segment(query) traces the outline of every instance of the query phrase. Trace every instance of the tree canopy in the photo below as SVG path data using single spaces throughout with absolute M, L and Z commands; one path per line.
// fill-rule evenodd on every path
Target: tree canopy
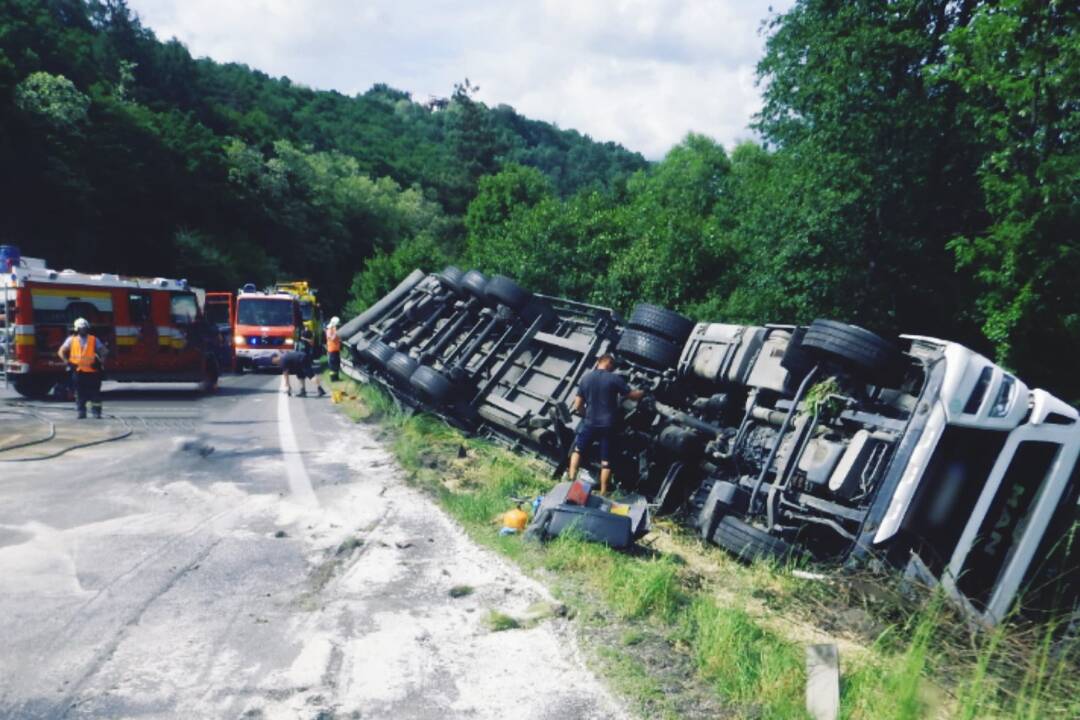
M 907 332 L 960 340 L 1071 399 L 1080 398 L 1080 379 L 1071 368 L 1080 346 L 1078 215 L 1080 166 L 1080 7 L 1061 0 L 800 0 L 765 23 L 766 47 L 757 69 L 764 104 L 753 123 L 759 139 L 727 150 L 705 134 L 690 134 L 658 162 L 477 100 L 473 83 L 464 79 L 447 98 L 419 104 L 408 93 L 380 84 L 355 97 L 315 90 L 241 66 L 193 58 L 179 42 L 159 42 L 119 0 L 5 0 L 0 6 L 0 189 L 11 210 L 0 216 L 0 237 L 65 264 L 160 274 L 163 261 L 201 282 L 229 287 L 242 280 L 305 275 L 324 288 L 327 303 L 363 308 L 416 266 L 431 270 L 447 262 L 512 276 L 534 290 L 612 305 L 624 312 L 639 300 L 664 304 L 703 319 L 734 322 L 804 322 L 830 316 L 886 333 Z

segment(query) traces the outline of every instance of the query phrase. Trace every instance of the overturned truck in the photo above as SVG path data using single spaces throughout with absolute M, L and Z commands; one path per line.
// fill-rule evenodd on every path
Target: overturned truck
M 1017 608 L 1038 614 L 1072 612 L 1080 594 L 1080 551 L 1073 539 L 1078 519 L 1080 425 L 1077 410 L 1041 389 L 1033 389 L 986 358 L 956 343 L 920 336 L 885 338 L 858 327 L 830 320 L 816 320 L 808 326 L 699 323 L 654 305 L 639 304 L 625 321 L 610 309 L 531 293 L 507 278 L 449 267 L 433 275 L 415 271 L 375 305 L 342 327 L 344 372 L 359 381 L 380 383 L 404 404 L 428 411 L 469 432 L 490 435 L 559 466 L 567 457 L 580 419 L 569 413 L 578 383 L 600 354 L 611 352 L 631 385 L 648 391 L 643 400 L 625 402 L 614 469 L 619 486 L 645 495 L 656 513 L 678 514 L 705 537 L 743 559 L 798 555 L 822 562 L 856 564 L 880 560 L 937 581 L 973 616 L 993 624 Z

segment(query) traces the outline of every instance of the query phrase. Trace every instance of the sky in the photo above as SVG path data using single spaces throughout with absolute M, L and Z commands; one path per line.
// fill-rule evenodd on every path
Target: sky
M 240 63 L 316 88 L 358 94 L 380 82 L 411 93 L 415 100 L 450 96 L 455 83 L 467 78 L 478 87 L 477 97 L 490 106 L 508 104 L 524 115 L 583 132 L 600 141 L 614 141 L 657 160 L 691 131 L 709 135 L 728 147 L 754 136 L 747 125 L 761 103 L 753 69 L 764 48 L 763 20 L 790 7 L 791 0 L 403 0 L 128 0 L 128 4 L 161 39 L 178 38 L 195 56 Z

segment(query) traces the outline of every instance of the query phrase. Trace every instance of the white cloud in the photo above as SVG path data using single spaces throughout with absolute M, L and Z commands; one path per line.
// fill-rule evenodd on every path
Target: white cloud
M 357 94 L 379 81 L 412 93 L 416 99 L 450 95 L 453 84 L 467 77 L 480 87 L 479 97 L 490 105 L 509 104 L 525 115 L 584 132 L 598 140 L 618 142 L 651 158 L 659 158 L 689 131 L 705 133 L 728 145 L 751 135 L 747 124 L 761 102 L 752 74 L 764 44 L 759 28 L 771 8 L 784 11 L 794 0 L 458 0 L 129 0 L 129 4 L 161 38 L 178 37 L 194 55 L 238 62 L 318 88 Z

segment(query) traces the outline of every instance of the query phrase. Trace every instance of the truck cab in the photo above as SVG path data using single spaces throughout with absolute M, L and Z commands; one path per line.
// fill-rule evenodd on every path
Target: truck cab
M 323 328 L 321 320 L 321 311 L 317 297 L 318 291 L 312 287 L 308 281 L 304 280 L 281 282 L 276 284 L 275 291 L 292 295 L 297 299 L 303 328 L 311 331 L 311 336 L 314 340 L 314 348 L 317 356 L 324 344 Z
M 299 336 L 302 319 L 298 300 L 293 294 L 278 292 L 259 292 L 249 285 L 241 289 L 236 298 L 235 307 L 235 318 L 233 323 L 235 358 L 237 371 L 279 368 L 282 353 L 294 348 Z

